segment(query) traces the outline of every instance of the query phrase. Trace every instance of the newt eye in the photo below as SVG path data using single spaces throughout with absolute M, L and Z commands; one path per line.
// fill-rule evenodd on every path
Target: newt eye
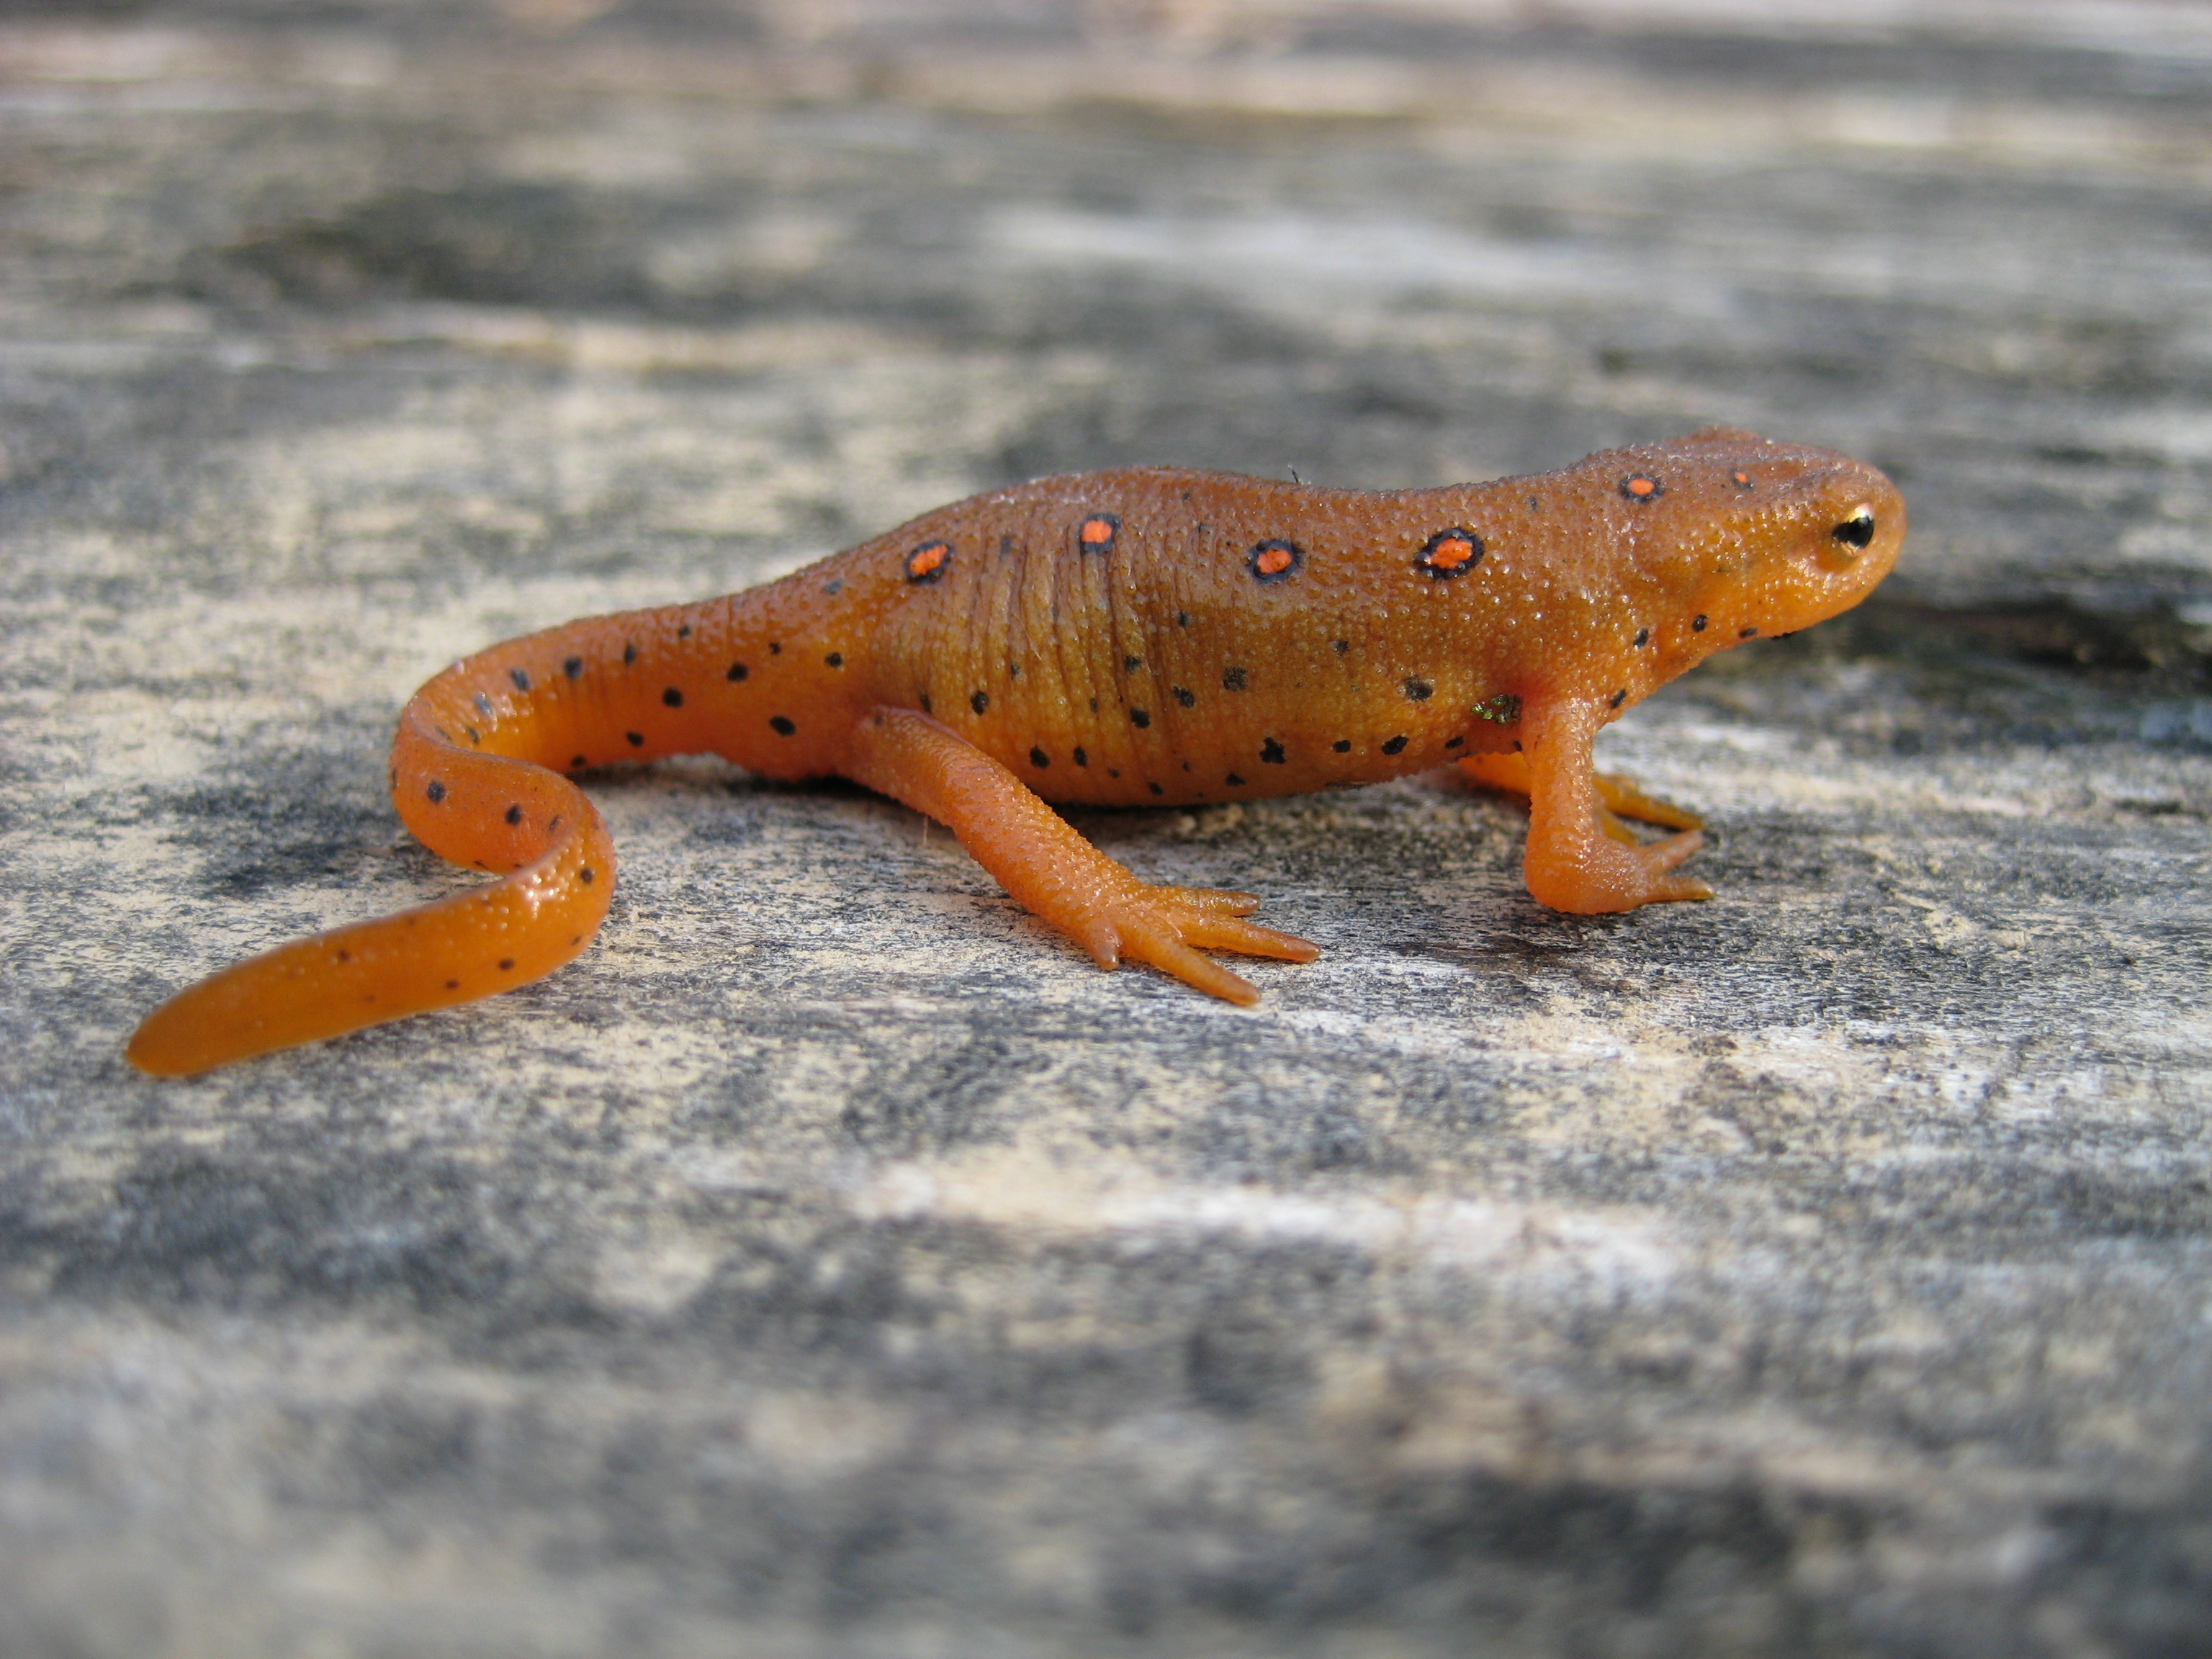
M 1831 533 L 1834 540 L 1855 549 L 1863 549 L 1869 545 L 1875 532 L 1876 520 L 1870 507 L 1863 505 L 1854 509 L 1850 515 L 1832 527 Z

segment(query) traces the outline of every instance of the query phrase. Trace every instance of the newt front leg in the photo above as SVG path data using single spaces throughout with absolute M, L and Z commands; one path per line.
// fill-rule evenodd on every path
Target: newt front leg
M 1607 836 L 1634 847 L 1644 842 L 1626 820 L 1657 824 L 1677 830 L 1701 830 L 1704 821 L 1688 810 L 1644 793 L 1632 778 L 1621 774 L 1593 773 L 1592 780 L 1601 799 L 1600 826 Z M 1526 756 L 1518 750 L 1474 755 L 1457 763 L 1464 774 L 1478 784 L 1528 798 L 1532 789 Z
M 1690 829 L 1646 845 L 1628 843 L 1609 832 L 1609 812 L 1594 768 L 1593 744 L 1608 712 L 1600 701 L 1563 700 L 1525 708 L 1522 726 L 1531 815 L 1524 864 L 1527 889 L 1538 902 L 1557 910 L 1585 915 L 1626 911 L 1653 902 L 1710 899 L 1712 890 L 1701 880 L 1668 873 L 1705 844 L 1702 830 Z

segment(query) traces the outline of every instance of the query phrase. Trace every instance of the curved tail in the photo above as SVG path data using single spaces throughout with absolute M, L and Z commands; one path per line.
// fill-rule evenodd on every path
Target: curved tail
M 509 989 L 548 974 L 583 951 L 606 915 L 615 877 L 612 842 L 597 811 L 564 773 L 678 753 L 714 751 L 761 775 L 793 779 L 835 770 L 839 739 L 868 694 L 842 665 L 860 625 L 848 612 L 854 595 L 817 568 L 747 592 L 695 605 L 600 616 L 501 644 L 454 665 L 420 690 L 403 714 L 392 756 L 392 799 L 407 828 L 433 852 L 500 878 L 421 908 L 301 939 L 241 963 L 184 991 L 149 1016 L 127 1045 L 127 1059 L 147 1073 L 177 1076 Z M 815 637 L 823 618 L 845 619 L 830 649 Z
M 582 952 L 606 915 L 616 877 L 611 839 L 599 814 L 575 784 L 533 759 L 479 751 L 442 735 L 428 704 L 453 670 L 410 702 L 394 745 L 392 779 L 395 803 L 416 837 L 448 860 L 507 872 L 494 883 L 412 909 L 295 941 L 246 960 L 187 988 L 149 1014 L 131 1038 L 125 1056 L 140 1069 L 156 1075 L 181 1075 L 494 994 L 544 976 Z
M 631 635 L 657 626 L 661 613 L 595 619 L 501 646 L 455 665 L 419 690 L 403 714 L 392 756 L 392 796 L 403 819 L 421 842 L 451 861 L 501 873 L 495 882 L 412 909 L 294 941 L 239 963 L 182 991 L 145 1018 L 125 1048 L 130 1062 L 150 1074 L 179 1076 L 506 990 L 545 975 L 581 953 L 605 920 L 616 878 L 612 841 L 600 816 L 580 788 L 551 767 L 575 769 L 618 758 L 605 732 L 623 713 L 582 680 L 582 665 L 605 657 L 611 623 Z M 547 663 L 552 672 L 533 678 L 532 668 Z

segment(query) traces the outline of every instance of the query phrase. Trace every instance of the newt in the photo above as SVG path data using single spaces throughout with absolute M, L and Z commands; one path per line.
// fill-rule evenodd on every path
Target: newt
M 1711 896 L 1677 868 L 1704 843 L 1697 817 L 1593 769 L 1593 739 L 1608 721 L 1705 658 L 1753 638 L 1788 634 L 1856 605 L 1893 567 L 1907 526 L 1902 498 L 1882 472 L 1844 456 L 1712 427 L 1674 441 L 1603 452 L 1556 471 L 1473 485 L 1371 493 L 1156 465 L 1046 477 L 950 505 L 769 584 L 701 603 L 592 617 L 493 647 L 439 673 L 404 708 L 390 759 L 390 793 L 404 825 L 431 851 L 497 878 L 436 902 L 278 946 L 188 988 L 145 1018 L 126 1054 L 144 1072 L 179 1076 L 505 990 L 545 975 L 584 951 L 606 915 L 617 869 L 608 829 L 570 775 L 659 757 L 708 751 L 766 778 L 847 777 L 942 823 L 1012 896 L 1107 968 L 1136 959 L 1231 1003 L 1254 1004 L 1259 991 L 1206 952 L 1310 962 L 1315 944 L 1249 921 L 1255 896 L 1147 884 L 1087 842 L 1048 805 L 1192 806 L 1376 782 L 1456 762 L 1476 780 L 1529 798 L 1525 884 L 1540 904 L 1585 915 Z M 1673 831 L 1644 843 L 1623 818 Z

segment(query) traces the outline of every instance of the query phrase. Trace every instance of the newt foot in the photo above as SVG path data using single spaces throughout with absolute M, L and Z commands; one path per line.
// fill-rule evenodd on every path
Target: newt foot
M 1102 969 L 1112 969 L 1125 959 L 1144 962 L 1201 991 L 1243 1006 L 1260 1001 L 1259 989 L 1202 953 L 1206 949 L 1303 963 L 1317 958 L 1319 947 L 1308 940 L 1240 920 L 1260 907 L 1256 896 L 1234 891 L 1149 884 L 1132 879 L 1108 895 L 1069 933 Z

